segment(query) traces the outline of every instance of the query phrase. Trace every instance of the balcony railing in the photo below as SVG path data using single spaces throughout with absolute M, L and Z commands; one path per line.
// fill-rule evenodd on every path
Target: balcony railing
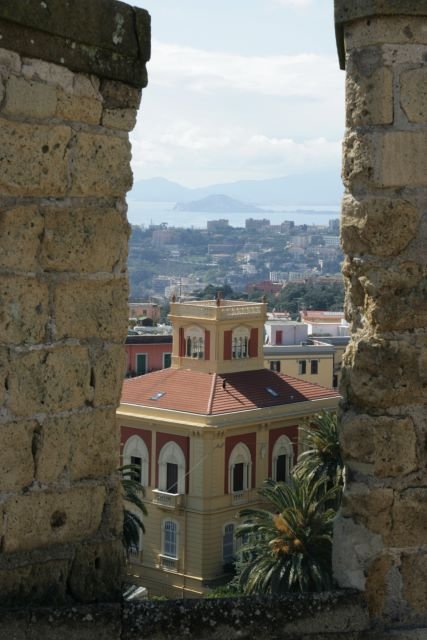
M 168 509 L 173 509 L 177 508 L 181 506 L 183 497 L 182 494 L 175 494 L 162 491 L 158 489 L 153 489 L 153 503 L 161 507 Z
M 266 310 L 266 305 L 263 303 L 255 303 L 227 301 L 221 300 L 220 306 L 217 306 L 216 301 L 202 301 L 199 303 L 171 303 L 171 316 L 181 316 L 197 318 L 206 318 L 216 320 L 237 318 L 246 317 L 262 317 Z
M 174 558 L 160 554 L 159 554 L 158 558 L 159 566 L 162 569 L 168 571 L 173 571 L 177 572 L 178 570 L 178 564 L 179 562 L 177 558 Z
M 249 502 L 249 491 L 247 490 L 240 490 L 242 491 L 238 491 L 232 492 L 231 497 L 232 504 L 235 505 L 245 504 Z

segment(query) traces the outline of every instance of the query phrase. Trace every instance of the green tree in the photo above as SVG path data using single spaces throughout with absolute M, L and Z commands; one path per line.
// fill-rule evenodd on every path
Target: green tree
M 127 556 L 129 556 L 130 551 L 139 546 L 140 532 L 145 533 L 145 527 L 142 518 L 133 511 L 126 508 L 127 503 L 140 511 L 142 515 L 147 515 L 146 507 L 142 499 L 145 495 L 144 487 L 139 483 L 140 471 L 139 465 L 129 464 L 119 468 L 124 495 L 125 507 L 123 511 L 123 529 L 122 542 Z
M 328 488 L 336 486 L 342 487 L 343 483 L 343 472 L 344 466 L 341 454 L 339 442 L 337 422 L 337 414 L 334 412 L 323 411 L 310 421 L 309 425 L 303 428 L 303 432 L 305 436 L 305 448 L 304 452 L 300 454 L 298 461 L 293 471 L 295 476 L 312 480 L 326 479 Z M 339 491 L 336 498 L 340 499 L 340 493 Z
M 237 573 L 236 579 L 237 586 L 247 594 L 260 594 L 294 592 L 310 592 L 330 589 L 332 585 L 331 555 L 332 551 L 332 526 L 335 510 L 326 506 L 334 497 L 337 488 L 326 490 L 324 479 L 312 480 L 302 477 L 295 477 L 292 485 L 267 479 L 259 493 L 270 503 L 272 511 L 252 508 L 243 509 L 239 515 L 246 521 L 238 527 L 237 536 L 246 539 L 240 550 L 240 561 L 236 565 Z

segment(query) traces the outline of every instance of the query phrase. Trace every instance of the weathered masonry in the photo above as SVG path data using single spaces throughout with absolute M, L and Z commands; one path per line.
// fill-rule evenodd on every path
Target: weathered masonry
M 342 221 L 342 242 L 346 254 L 347 314 L 353 325 L 353 339 L 346 356 L 343 384 L 342 445 L 348 468 L 344 505 L 335 529 L 335 574 L 340 585 L 356 591 L 273 599 L 251 599 L 155 603 L 34 610 L 36 603 L 92 602 L 118 599 L 122 558 L 120 546 L 121 508 L 116 476 L 118 441 L 113 419 L 121 384 L 127 297 L 125 267 L 128 230 L 124 197 L 131 184 L 127 133 L 133 126 L 149 52 L 149 14 L 112 0 L 0 0 L 0 200 L 0 638 L 125 640 L 185 638 L 296 640 L 425 640 L 427 636 L 427 406 L 427 0 L 335 0 L 337 35 L 341 64 L 347 71 L 347 131 L 344 155 L 345 194 Z M 8 612 L 7 605 L 22 605 L 25 610 Z
M 118 438 L 114 414 L 119 399 L 124 361 L 122 344 L 126 332 L 127 304 L 126 264 L 128 232 L 125 197 L 132 184 L 128 133 L 134 126 L 142 88 L 146 83 L 145 62 L 149 59 L 150 29 L 148 13 L 111 0 L 44 0 L 2 0 L 0 4 L 0 491 L 0 604 L 109 600 L 119 597 L 123 556 L 121 546 L 122 509 L 120 489 L 115 471 L 118 465 Z
M 342 390 L 344 397 L 341 433 L 341 440 L 347 467 L 347 483 L 342 511 L 335 530 L 335 572 L 340 585 L 365 590 L 371 618 L 390 626 L 427 625 L 427 277 L 427 2 L 423 0 L 336 0 L 335 6 L 339 53 L 342 67 L 346 68 L 347 129 L 344 146 L 343 178 L 346 189 L 342 211 L 341 236 L 345 255 L 346 313 L 352 324 L 353 338 L 345 357 Z

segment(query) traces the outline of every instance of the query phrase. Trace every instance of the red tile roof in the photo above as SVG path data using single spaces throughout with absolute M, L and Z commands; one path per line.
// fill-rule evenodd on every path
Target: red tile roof
M 169 368 L 124 381 L 121 400 L 123 404 L 138 405 L 205 415 L 212 415 L 270 407 L 307 401 L 338 397 L 337 391 L 266 369 L 226 374 L 212 374 L 183 369 L 173 369 Z M 163 393 L 158 399 L 154 399 L 155 394 Z

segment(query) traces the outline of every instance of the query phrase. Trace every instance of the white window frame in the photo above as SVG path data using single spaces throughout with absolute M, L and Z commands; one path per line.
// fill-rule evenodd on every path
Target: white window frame
M 205 354 L 205 334 L 204 329 L 195 325 L 188 327 L 184 331 L 185 357 L 190 358 L 199 359 L 203 359 Z
M 236 550 L 235 527 L 235 523 L 231 522 L 228 522 L 223 525 L 222 532 L 222 560 L 225 565 L 233 561 L 235 556 Z M 225 548 L 225 539 L 226 535 L 230 535 L 231 532 L 232 538 L 231 545 L 229 539 L 227 542 L 227 546 L 230 547 L 232 552 L 231 555 L 226 557 L 224 552 Z M 225 530 L 231 526 L 232 532 Z
M 233 449 L 229 458 L 229 492 L 233 494 L 238 493 L 242 491 L 246 491 L 252 487 L 252 462 L 250 450 L 244 442 L 238 442 Z M 243 488 L 241 489 L 235 490 L 233 485 L 234 475 L 234 467 L 242 462 L 244 466 L 243 479 Z
M 173 441 L 168 441 L 162 448 L 159 454 L 158 462 L 159 468 L 159 490 L 167 492 L 167 463 L 178 465 L 178 494 L 185 494 L 185 476 L 186 464 L 184 452 L 180 446 Z
M 161 555 L 165 557 L 177 560 L 179 557 L 179 524 L 176 520 L 169 518 L 162 520 L 161 545 L 162 552 Z M 174 540 L 173 545 L 175 548 L 175 555 L 172 555 L 166 547 L 167 541 L 168 522 L 169 523 L 174 526 Z
M 137 435 L 133 435 L 124 443 L 123 454 L 123 464 L 127 465 L 131 464 L 131 457 L 137 457 L 141 459 L 141 484 L 144 486 L 148 486 L 149 470 L 149 454 L 148 449 L 143 439 Z
M 232 359 L 236 359 L 249 358 L 249 349 L 250 331 L 248 327 L 240 326 L 232 330 Z
M 290 480 L 290 474 L 293 467 L 293 461 L 294 455 L 293 446 L 291 440 L 285 435 L 281 435 L 276 441 L 273 448 L 272 457 L 272 474 L 273 480 L 277 481 L 277 462 L 279 455 L 286 455 L 286 478 L 285 482 L 288 483 Z

